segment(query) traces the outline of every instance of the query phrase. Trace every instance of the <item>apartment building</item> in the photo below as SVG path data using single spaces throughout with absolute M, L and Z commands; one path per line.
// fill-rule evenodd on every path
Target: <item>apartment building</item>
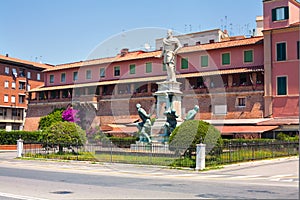
M 28 101 L 27 100 L 27 92 L 31 89 L 42 86 L 44 83 L 44 77 L 42 71 L 52 66 L 28 61 L 10 57 L 7 55 L 0 55 L 0 97 L 0 129 L 4 129 L 8 131 L 15 130 L 22 130 L 24 125 Z

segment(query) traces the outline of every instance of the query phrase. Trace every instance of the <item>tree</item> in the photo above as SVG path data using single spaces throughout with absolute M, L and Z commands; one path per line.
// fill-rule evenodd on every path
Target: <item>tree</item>
M 42 117 L 39 122 L 39 130 L 43 130 L 47 128 L 48 127 L 49 127 L 54 123 L 58 122 L 62 122 L 63 121 L 62 116 L 62 112 L 66 109 L 62 108 L 57 108 L 55 109 L 50 113 L 46 116 Z
M 210 152 L 214 148 L 218 148 L 222 145 L 222 140 L 220 131 L 213 126 L 206 122 L 199 120 L 187 120 L 189 121 L 184 121 L 181 125 L 176 127 L 170 136 L 169 142 L 169 146 L 170 150 L 174 151 L 182 155 L 183 154 L 186 156 L 190 157 L 192 152 L 196 150 L 196 144 L 202 143 L 206 144 L 206 152 Z
M 63 122 L 57 122 L 53 124 L 42 132 L 42 136 L 41 141 L 42 141 L 44 145 L 58 145 L 59 149 L 59 153 L 63 153 L 63 147 L 82 146 L 85 144 L 86 140 L 86 134 L 84 130 L 83 130 L 75 123 L 65 121 Z

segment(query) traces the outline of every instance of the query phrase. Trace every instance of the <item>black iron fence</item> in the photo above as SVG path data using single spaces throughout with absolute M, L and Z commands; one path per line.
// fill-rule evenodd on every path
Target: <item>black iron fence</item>
M 127 144 L 125 148 L 119 145 L 116 145 L 109 141 L 105 141 L 107 142 L 87 144 L 83 146 L 64 144 L 60 144 L 61 148 L 57 145 L 53 144 L 42 144 L 34 142 L 24 142 L 23 155 L 29 157 L 37 157 L 55 159 L 82 160 L 86 160 L 104 162 L 114 162 L 140 164 L 158 165 L 184 167 L 195 167 L 196 153 L 196 149 L 183 147 L 182 148 L 170 149 L 168 145 L 158 144 L 131 144 L 129 148 Z M 256 142 L 233 143 L 226 143 L 219 147 L 215 147 L 210 150 L 206 148 L 206 166 L 210 166 L 241 162 L 279 157 L 299 155 L 299 142 L 281 141 L 273 141 L 260 143 Z
M 292 141 L 274 141 L 270 142 L 263 142 L 233 143 L 235 144 L 227 143 L 222 145 L 221 150 L 216 148 L 206 154 L 206 164 L 209 165 L 220 164 L 224 164 L 248 161 L 259 160 L 278 157 L 290 156 L 299 155 L 299 142 Z

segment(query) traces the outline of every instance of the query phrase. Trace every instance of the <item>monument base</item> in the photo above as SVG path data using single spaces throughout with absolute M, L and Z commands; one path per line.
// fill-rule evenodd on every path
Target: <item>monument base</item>
M 141 152 L 158 153 L 165 153 L 172 154 L 175 153 L 169 150 L 169 145 L 167 144 L 158 144 L 160 143 L 153 144 L 140 142 L 136 142 L 136 144 L 131 144 L 130 147 L 131 152 Z

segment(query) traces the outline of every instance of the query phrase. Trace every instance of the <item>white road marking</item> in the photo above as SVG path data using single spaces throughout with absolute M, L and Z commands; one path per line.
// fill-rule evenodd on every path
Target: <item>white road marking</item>
M 4 193 L 0 192 L 0 196 L 5 197 L 18 199 L 25 200 L 48 200 L 43 198 L 39 198 L 28 196 L 16 195 L 14 194 Z

